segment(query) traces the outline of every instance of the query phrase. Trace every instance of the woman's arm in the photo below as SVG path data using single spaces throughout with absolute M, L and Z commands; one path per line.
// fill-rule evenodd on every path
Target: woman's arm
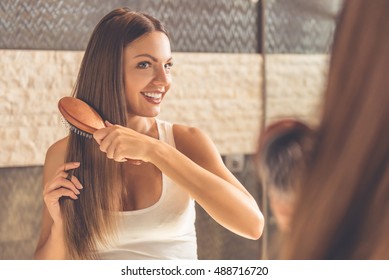
M 219 153 L 214 144 L 208 136 L 199 129 L 178 125 L 174 125 L 174 134 L 177 150 L 163 142 L 159 141 L 159 149 L 152 149 L 151 158 L 151 162 L 157 166 L 162 172 L 171 178 L 178 184 L 186 189 L 189 193 L 204 209 L 214 220 L 231 231 L 246 238 L 257 239 L 261 236 L 264 224 L 264 219 L 255 200 L 244 187 L 225 166 Z
M 64 139 L 52 145 L 47 152 L 44 166 L 43 179 L 43 195 L 44 201 L 41 224 L 41 231 L 39 240 L 35 251 L 34 258 L 37 259 L 67 259 L 62 218 L 60 209 L 59 200 L 61 196 L 67 196 L 73 199 L 77 199 L 77 195 L 82 187 L 78 180 L 73 176 L 70 182 L 66 179 L 67 175 L 66 170 L 77 168 L 80 164 L 72 163 L 68 163 L 64 164 L 64 156 L 66 148 L 66 140 Z
M 119 161 L 123 161 L 127 158 L 135 159 L 153 163 L 165 174 L 182 187 L 201 205 L 208 214 L 220 224 L 236 234 L 251 239 L 257 239 L 261 236 L 264 225 L 264 219 L 255 200 L 241 184 L 225 166 L 213 142 L 200 129 L 174 125 L 174 133 L 177 149 L 163 142 L 139 133 L 131 129 L 115 125 L 97 131 L 94 136 L 102 151 L 107 153 L 107 157 Z

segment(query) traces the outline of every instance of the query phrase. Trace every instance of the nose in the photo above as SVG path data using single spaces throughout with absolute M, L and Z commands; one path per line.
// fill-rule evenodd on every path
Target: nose
M 169 72 L 171 70 L 164 68 L 166 67 L 162 66 L 157 68 L 155 75 L 154 82 L 154 83 L 160 85 L 169 85 L 171 82 L 171 76 Z

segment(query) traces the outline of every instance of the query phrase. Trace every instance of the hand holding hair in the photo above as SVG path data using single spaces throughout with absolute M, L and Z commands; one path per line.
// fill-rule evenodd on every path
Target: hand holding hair
M 43 195 L 44 201 L 51 216 L 54 221 L 61 221 L 61 216 L 59 202 L 60 197 L 68 197 L 74 200 L 78 199 L 77 195 L 79 195 L 80 191 L 83 187 L 79 181 L 74 175 L 68 178 L 68 173 L 65 171 L 74 170 L 80 166 L 80 162 L 69 162 L 60 166 L 54 176 L 44 187 Z

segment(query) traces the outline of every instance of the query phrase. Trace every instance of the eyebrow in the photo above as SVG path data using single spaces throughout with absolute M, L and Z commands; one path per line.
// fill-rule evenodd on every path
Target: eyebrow
M 143 57 L 147 57 L 149 58 L 155 62 L 158 62 L 158 59 L 151 55 L 147 54 L 140 54 L 133 57 L 134 58 L 141 57 L 145 56 Z M 172 59 L 172 57 L 170 57 L 167 61 L 173 60 Z

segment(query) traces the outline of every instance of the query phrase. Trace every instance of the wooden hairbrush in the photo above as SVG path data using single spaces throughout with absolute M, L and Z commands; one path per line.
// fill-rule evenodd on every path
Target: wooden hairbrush
M 64 97 L 59 100 L 58 105 L 59 110 L 69 125 L 71 131 L 86 138 L 90 139 L 93 137 L 93 133 L 97 130 L 106 127 L 106 126 L 101 116 L 89 105 L 85 102 L 79 99 L 72 97 Z M 127 161 L 135 165 L 139 165 L 144 161 L 133 159 L 126 159 Z
M 85 102 L 77 98 L 71 97 L 64 97 L 59 100 L 58 104 L 58 108 L 62 115 L 68 123 L 72 132 L 90 139 L 95 131 L 102 128 L 106 127 L 105 123 L 99 114 L 89 105 Z

